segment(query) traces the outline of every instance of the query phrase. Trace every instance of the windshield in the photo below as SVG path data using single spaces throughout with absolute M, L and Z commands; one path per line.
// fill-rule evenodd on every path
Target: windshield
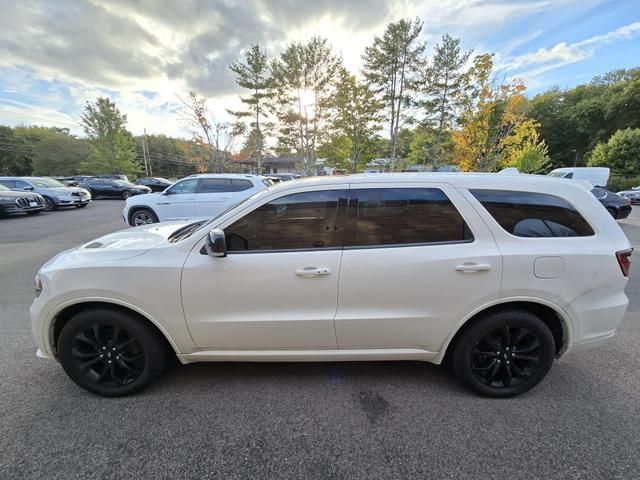
M 564 177 L 566 174 L 566 172 L 551 172 L 547 175 L 549 176 L 556 177 Z
M 128 187 L 133 185 L 132 183 L 122 180 L 113 180 L 117 185 L 124 186 Z
M 30 180 L 36 187 L 43 188 L 54 188 L 65 187 L 64 184 L 54 179 L 48 178 L 34 178 Z

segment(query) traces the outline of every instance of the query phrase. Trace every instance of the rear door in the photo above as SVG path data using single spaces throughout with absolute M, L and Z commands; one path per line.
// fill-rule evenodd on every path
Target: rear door
M 376 184 L 352 184 L 350 193 L 345 241 L 339 284 L 338 309 L 335 321 L 338 344 L 341 349 L 368 348 L 417 347 L 437 353 L 452 330 L 477 307 L 498 298 L 501 280 L 502 258 L 493 238 L 484 222 L 457 190 L 446 184 L 402 184 L 383 186 Z
M 202 178 L 200 181 L 200 186 L 195 207 L 196 215 L 213 217 L 249 196 L 253 193 L 254 186 L 250 179 L 226 178 Z

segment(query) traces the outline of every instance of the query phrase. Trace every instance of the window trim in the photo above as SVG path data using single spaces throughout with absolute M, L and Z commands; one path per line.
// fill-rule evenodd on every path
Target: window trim
M 477 202 L 483 213 L 487 215 L 491 222 L 494 222 L 497 228 L 503 233 L 514 239 L 528 241 L 541 241 L 568 238 L 574 240 L 585 239 L 589 240 L 600 235 L 598 231 L 583 213 L 569 200 L 554 193 L 550 193 L 541 191 L 521 190 L 511 188 L 507 189 L 503 188 L 482 188 L 476 187 L 474 188 L 465 188 L 471 200 Z M 473 195 L 472 190 L 496 190 L 508 192 L 530 193 L 546 195 L 558 198 L 568 203 L 581 217 L 590 228 L 593 233 L 590 235 L 569 236 L 565 237 L 558 236 L 548 237 L 531 237 L 517 236 L 505 229 L 481 202 Z M 483 218 L 486 224 L 487 219 Z

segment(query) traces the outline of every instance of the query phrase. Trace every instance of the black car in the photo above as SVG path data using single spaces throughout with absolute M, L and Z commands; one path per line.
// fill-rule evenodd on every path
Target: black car
M 157 177 L 147 177 L 136 180 L 135 185 L 141 185 L 149 187 L 153 192 L 160 192 L 173 185 L 173 182 L 163 178 Z
M 631 200 L 608 190 L 602 187 L 596 187 L 592 189 L 593 195 L 598 199 L 612 216 L 615 219 L 623 219 L 628 217 L 632 209 L 631 204 Z
M 96 178 L 81 184 L 81 187 L 87 189 L 91 192 L 92 198 L 101 197 L 114 197 L 126 199 L 135 195 L 150 193 L 151 189 L 145 186 L 135 185 L 129 182 L 121 180 L 115 180 Z
M 31 192 L 20 192 L 14 191 L 5 186 L 0 184 L 0 217 L 17 213 L 24 213 L 32 215 L 38 214 L 45 209 L 45 203 L 44 199 L 41 195 Z

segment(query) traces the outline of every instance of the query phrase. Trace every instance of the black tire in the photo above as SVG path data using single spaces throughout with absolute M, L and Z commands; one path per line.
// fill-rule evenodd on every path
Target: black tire
M 615 208 L 611 207 L 607 207 L 607 210 L 614 219 L 617 219 L 618 215 L 618 214 Z
M 552 366 L 555 354 L 555 342 L 551 331 L 542 320 L 530 312 L 521 310 L 508 310 L 487 315 L 462 333 L 456 344 L 453 354 L 453 367 L 458 378 L 466 385 L 480 394 L 492 397 L 503 398 L 518 395 L 536 386 L 544 377 Z
M 151 209 L 145 208 L 140 208 L 135 210 L 130 214 L 129 223 L 132 226 L 139 226 L 147 224 L 158 223 L 159 220 L 156 214 Z
M 45 205 L 44 210 L 47 211 L 54 211 L 58 209 L 58 206 L 50 197 L 44 196 Z
M 102 396 L 111 397 L 125 396 L 141 390 L 161 375 L 165 368 L 167 352 L 160 334 L 141 319 L 120 310 L 103 308 L 82 311 L 73 316 L 63 328 L 58 338 L 57 347 L 59 359 L 67 375 L 79 386 L 91 392 Z
M 132 196 L 132 193 L 130 191 L 126 190 L 122 192 L 122 198 L 125 200 Z
M 29 215 L 37 215 L 41 213 L 43 211 L 41 210 L 38 210 L 34 211 L 27 211 L 26 213 Z

